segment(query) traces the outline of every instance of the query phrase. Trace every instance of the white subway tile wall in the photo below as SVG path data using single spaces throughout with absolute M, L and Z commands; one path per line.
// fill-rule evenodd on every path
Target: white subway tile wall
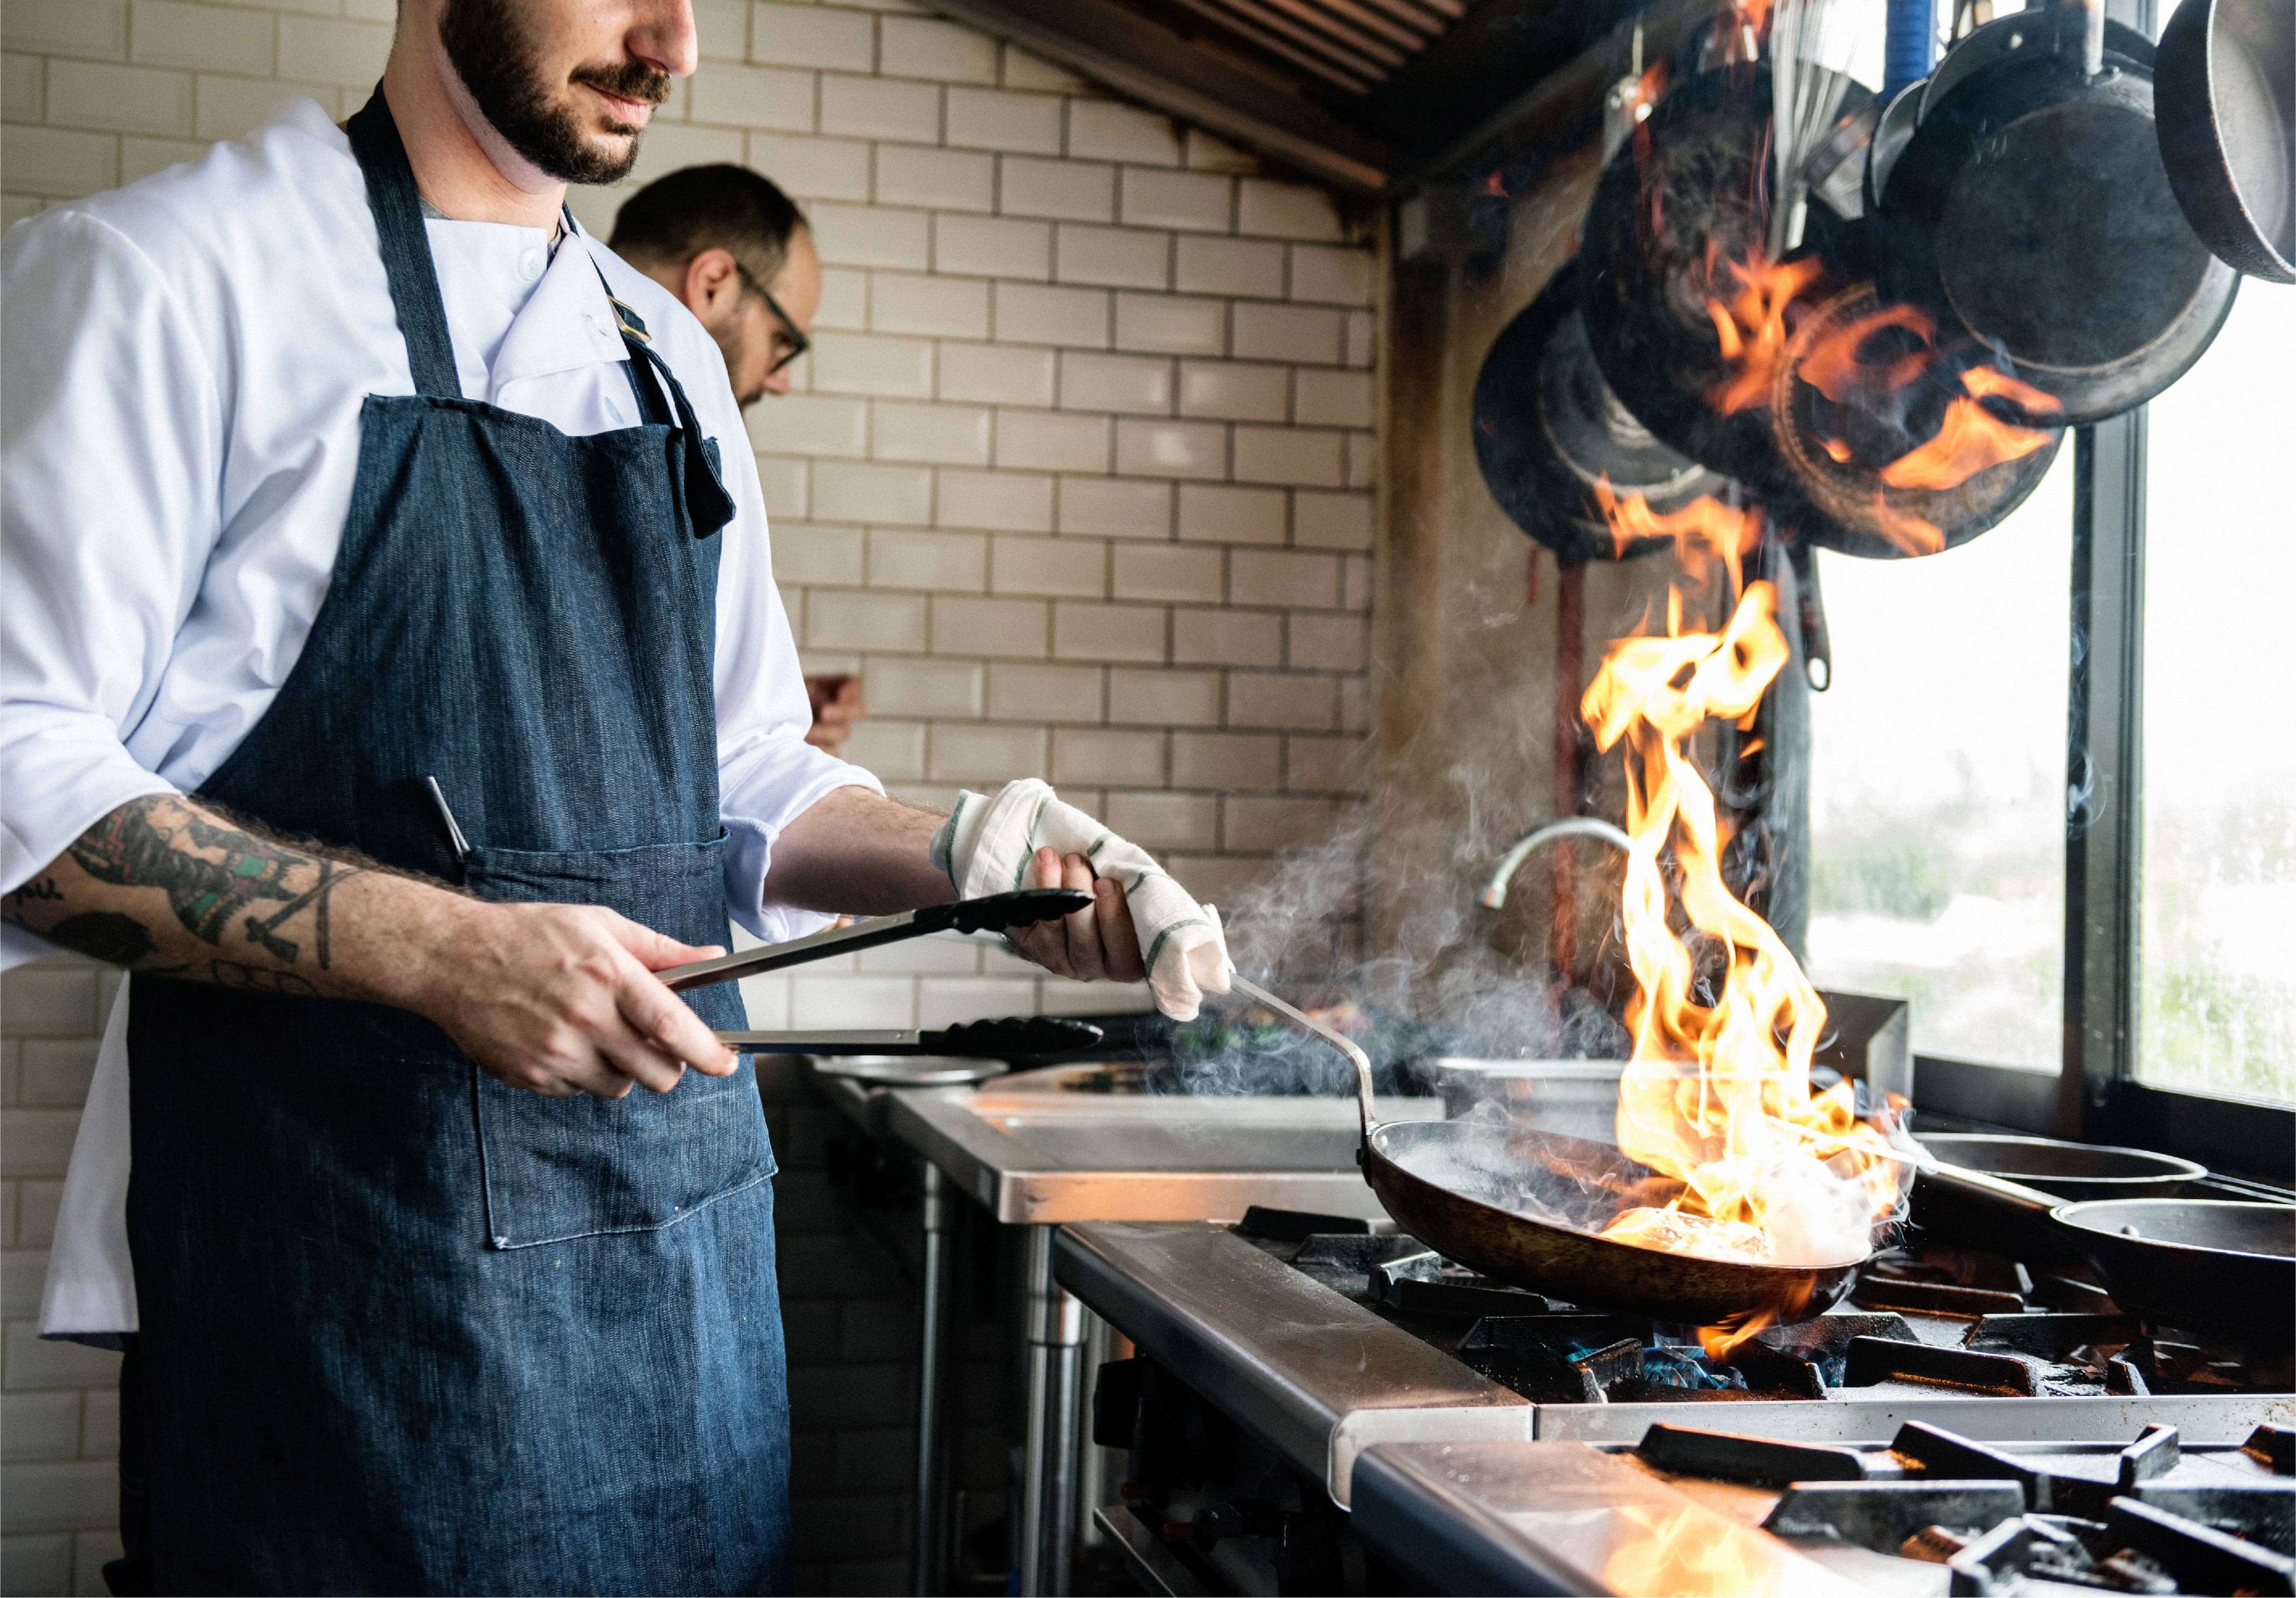
M 777 179 L 809 209 L 828 271 L 814 353 L 791 369 L 798 391 L 747 416 L 774 523 L 775 568 L 808 669 L 858 672 L 868 712 L 849 748 L 899 795 L 930 804 L 1017 775 L 1046 776 L 1215 897 L 1261 875 L 1273 851 L 1320 835 L 1361 782 L 1372 535 L 1373 256 L 1332 194 L 1264 170 L 1254 158 L 906 0 L 825 4 L 700 0 L 702 67 L 661 111 L 631 184 L 576 193 L 576 214 L 602 234 L 635 183 L 697 160 L 742 161 Z M 254 127 L 285 94 L 309 94 L 338 118 L 361 104 L 390 48 L 390 0 L 9 0 L 0 17 L 0 211 L 5 220 L 144 175 Z M 99 1566 L 115 1554 L 116 1357 L 34 1335 L 45 1252 L 111 976 L 62 959 L 0 981 L 0 1424 L 5 1438 L 0 1593 L 103 1592 Z M 801 1589 L 893 1592 L 905 1578 L 907 1312 L 893 1262 L 841 1216 L 823 1172 L 828 1115 L 784 1067 L 762 1073 L 783 1167 L 781 1229 L 795 1415 Z M 936 1025 L 984 1014 L 1141 1006 L 1144 994 L 1046 979 L 1012 957 L 952 941 L 743 985 L 757 1025 Z M 1002 1488 L 992 1457 L 978 1501 Z

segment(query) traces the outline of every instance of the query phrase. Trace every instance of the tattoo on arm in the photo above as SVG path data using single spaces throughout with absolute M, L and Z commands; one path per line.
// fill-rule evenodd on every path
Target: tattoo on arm
M 301 950 L 298 942 L 277 935 L 279 927 L 308 907 L 312 908 L 317 966 L 329 966 L 328 902 L 336 887 L 362 873 L 361 866 L 346 866 L 215 822 L 179 804 L 172 815 L 148 803 L 123 806 L 80 836 L 70 848 L 70 857 L 91 877 L 119 887 L 160 887 L 182 927 L 205 943 L 219 946 L 237 911 L 262 901 L 280 902 L 283 907 L 268 916 L 247 915 L 242 925 L 247 937 L 288 966 L 296 963 Z M 299 890 L 288 880 L 307 868 L 316 868 L 316 881 Z
M 319 992 L 333 963 L 331 911 L 338 890 L 361 875 L 405 875 L 334 846 L 266 838 L 208 802 L 165 793 L 127 803 L 94 824 L 45 871 L 0 899 L 0 917 L 108 963 L 252 991 L 301 995 Z

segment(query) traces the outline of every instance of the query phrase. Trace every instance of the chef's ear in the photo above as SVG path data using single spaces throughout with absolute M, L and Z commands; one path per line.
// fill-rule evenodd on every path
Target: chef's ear
M 686 264 L 681 297 L 690 310 L 713 332 L 720 330 L 739 309 L 743 286 L 733 255 L 722 247 L 709 247 L 696 252 Z

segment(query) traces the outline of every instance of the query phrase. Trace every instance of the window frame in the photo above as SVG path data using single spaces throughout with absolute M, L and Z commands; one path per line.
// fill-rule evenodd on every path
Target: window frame
M 2147 421 L 2143 407 L 2076 432 L 2070 684 L 2067 734 L 2063 1052 L 2057 1075 L 1967 1060 L 1916 1055 L 1916 1102 L 1934 1112 L 2032 1133 L 2145 1148 L 2198 1160 L 2209 1168 L 2285 1184 L 2296 1179 L 2296 1108 L 2139 1082 L 2135 1077 L 2143 831 L 2143 636 Z
M 1916 1103 L 1935 1112 L 2032 1133 L 2151 1149 L 2284 1185 L 2296 1182 L 2296 1107 L 2147 1085 L 2135 1078 L 2143 832 L 2143 672 L 2147 419 L 2144 407 L 2077 431 L 2068 729 L 2063 1020 L 2065 1043 L 2057 1076 L 1977 1061 L 1916 1055 Z M 2109 16 L 2157 37 L 2156 0 L 2107 0 Z

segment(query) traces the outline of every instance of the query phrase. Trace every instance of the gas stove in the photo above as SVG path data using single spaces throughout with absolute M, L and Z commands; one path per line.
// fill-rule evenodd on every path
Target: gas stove
M 1615 1486 L 1619 1471 L 1695 1506 L 1634 1448 L 1671 1430 L 1720 1432 L 1835 1461 L 1864 1459 L 1866 1480 L 1937 1475 L 1902 1446 L 1935 1432 L 1974 1450 L 2054 1450 L 2113 1464 L 2146 1428 L 2172 1428 L 2191 1471 L 2226 1464 L 2264 1428 L 2296 1428 L 2296 1381 L 2288 1348 L 2242 1347 L 2136 1323 L 2090 1284 L 1975 1251 L 1923 1246 L 1878 1257 L 1845 1303 L 1814 1321 L 1768 1329 L 1720 1355 L 1707 1355 L 1692 1329 L 1578 1308 L 1475 1275 L 1376 1223 L 1258 1211 L 1239 1226 L 1079 1225 L 1059 1234 L 1055 1268 L 1063 1284 L 1138 1346 L 1139 1361 L 1103 1370 L 1097 1414 L 1100 1440 L 1135 1450 L 1125 1504 L 1103 1513 L 1119 1544 L 1194 1561 L 1201 1578 L 1241 1591 L 1340 1590 L 1393 1553 L 1366 1544 L 1345 1512 L 1415 1471 L 1405 1496 L 1463 1536 L 1521 1518 L 1465 1497 L 1439 1450 L 1472 1446 L 1472 1481 L 1505 1481 L 1504 1459 L 1546 1460 L 1558 1444 Z M 2065 1528 L 2046 1519 L 2011 1534 L 2003 1569 Z M 1871 1557 L 1919 1566 L 1912 1590 L 1944 1591 L 1943 1565 L 1903 1560 L 1893 1548 Z M 2112 1559 L 2104 1530 L 2073 1529 L 2091 1562 Z
M 2148 1424 L 2127 1444 L 1981 1443 L 1920 1422 L 1906 1422 L 1887 1448 L 1813 1446 L 1660 1423 L 1632 1450 L 1538 1442 L 1382 1445 L 1357 1464 L 1352 1534 L 1423 1591 L 1456 1594 L 1862 1593 L 1916 1594 L 2095 1593 L 2288 1593 L 2296 1572 L 2296 1478 L 2290 1475 L 2296 1430 L 2259 1426 L 2239 1446 L 2190 1446 L 2173 1426 Z

